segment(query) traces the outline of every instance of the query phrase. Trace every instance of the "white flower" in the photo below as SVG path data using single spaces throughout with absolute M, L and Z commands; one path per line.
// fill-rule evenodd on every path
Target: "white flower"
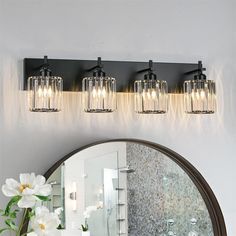
M 34 231 L 28 234 L 30 236 L 50 236 L 57 235 L 59 234 L 59 230 L 58 232 L 57 228 L 59 226 L 60 222 L 59 218 L 57 214 L 52 212 L 49 212 L 48 208 L 47 208 L 43 206 L 41 207 L 37 207 L 35 211 L 35 216 L 32 217 L 30 221 L 30 228 Z
M 54 212 L 58 215 L 59 215 L 63 212 L 63 208 L 61 207 L 57 208 L 56 208 Z
M 28 236 L 37 236 L 37 234 L 33 232 L 31 232 L 26 235 Z
M 21 196 L 21 198 L 19 202 L 18 203 L 18 207 L 23 208 L 30 208 L 34 207 L 36 203 L 39 199 L 36 195 L 43 196 L 49 196 L 51 193 L 51 185 L 47 184 L 45 184 L 46 182 L 46 178 L 41 175 L 37 175 L 37 176 L 33 173 L 29 174 L 20 174 L 20 182 L 18 182 L 12 178 L 6 179 L 6 183 L 2 186 L 2 191 L 4 195 L 8 197 Z
M 97 206 L 88 206 L 83 214 L 85 219 L 91 218 L 90 217 L 90 215 L 92 212 L 97 210 Z
M 97 209 L 103 209 L 103 204 L 104 206 L 103 201 L 99 201 L 97 205 Z

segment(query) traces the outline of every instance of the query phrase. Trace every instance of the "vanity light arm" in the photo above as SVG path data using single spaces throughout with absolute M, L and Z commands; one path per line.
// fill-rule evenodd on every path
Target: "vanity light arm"
M 203 75 L 203 71 L 206 71 L 206 68 L 203 68 L 202 63 L 202 61 L 198 61 L 198 69 L 192 70 L 193 71 L 189 71 L 183 74 L 187 75 L 198 74 L 199 76 Z
M 138 74 L 147 72 L 152 73 L 153 71 L 153 61 L 151 60 L 149 60 L 149 68 L 138 71 L 137 72 Z
M 153 68 L 153 61 L 151 60 L 149 60 L 149 68 L 142 70 L 141 70 L 137 72 L 138 74 L 147 72 L 148 73 L 144 75 L 144 80 L 155 80 L 157 79 L 157 75 L 152 71 L 154 71 Z
M 44 61 L 43 64 L 42 64 L 39 66 L 35 68 L 33 68 L 33 71 L 40 71 L 40 75 L 43 76 L 51 76 L 51 71 L 49 67 L 50 67 L 49 64 L 48 60 L 48 56 L 45 55 L 44 57 Z
M 44 76 L 42 77 L 47 76 L 51 76 L 51 70 L 49 69 L 48 56 L 44 56 L 44 61 L 43 65 L 40 66 L 40 72 L 41 76 Z
M 98 57 L 97 60 L 97 65 L 85 71 L 88 72 L 93 72 L 93 76 L 96 77 L 105 77 L 105 72 L 103 70 L 103 66 L 101 61 L 101 57 Z

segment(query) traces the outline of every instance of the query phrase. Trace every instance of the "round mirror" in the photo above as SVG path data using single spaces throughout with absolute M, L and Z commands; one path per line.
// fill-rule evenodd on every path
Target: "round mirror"
M 51 184 L 53 189 L 50 202 L 48 206 L 51 210 L 59 212 L 61 220 L 60 231 L 61 235 L 66 236 L 90 235 L 95 236 L 171 236 L 177 235 L 184 236 L 226 236 L 224 220 L 218 203 L 209 186 L 197 170 L 181 156 L 166 148 L 152 143 L 134 140 L 115 140 L 88 146 L 75 151 L 65 157 L 52 167 L 46 174 L 47 182 Z

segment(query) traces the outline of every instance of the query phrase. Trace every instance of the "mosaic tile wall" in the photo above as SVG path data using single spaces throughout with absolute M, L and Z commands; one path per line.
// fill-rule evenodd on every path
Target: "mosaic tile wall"
M 127 143 L 127 164 L 136 171 L 127 175 L 128 211 L 128 230 L 129 236 L 162 236 L 166 235 L 193 236 L 213 236 L 212 224 L 205 204 L 200 194 L 195 186 L 188 176 L 183 171 L 180 167 L 163 154 L 151 148 L 142 145 L 131 143 Z

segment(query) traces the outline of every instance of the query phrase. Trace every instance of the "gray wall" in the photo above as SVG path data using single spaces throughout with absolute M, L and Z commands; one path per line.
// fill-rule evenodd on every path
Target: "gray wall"
M 236 82 L 235 77 L 236 73 L 235 22 L 235 0 L 190 0 L 135 0 L 21 0 L 0 0 L 0 146 L 0 183 L 8 176 L 17 176 L 20 172 L 33 171 L 43 173 L 57 160 L 72 150 L 86 144 L 102 139 L 121 138 L 135 138 L 149 140 L 166 146 L 181 154 L 197 167 L 212 187 L 220 203 L 226 220 L 229 236 L 236 235 L 235 223 L 236 219 L 236 208 L 235 201 L 236 195 L 235 182 L 236 174 L 235 170 L 236 162 L 234 150 L 236 134 L 235 117 L 236 97 L 235 92 Z M 191 116 L 183 114 L 182 105 L 182 96 L 171 96 L 172 103 L 169 114 L 158 116 L 143 116 L 134 114 L 132 95 L 119 95 L 118 112 L 111 114 L 92 115 L 83 113 L 81 106 L 81 97 L 75 93 L 65 93 L 64 106 L 63 112 L 55 114 L 34 114 L 27 111 L 26 100 L 26 94 L 18 89 L 22 86 L 22 58 L 27 57 L 40 57 L 46 54 L 53 58 L 72 58 L 93 59 L 101 55 L 104 59 L 123 60 L 154 60 L 180 62 L 194 62 L 202 58 L 207 66 L 209 78 L 217 80 L 218 104 L 218 111 L 216 115 L 210 116 Z M 2 197 L 1 203 L 5 202 Z

